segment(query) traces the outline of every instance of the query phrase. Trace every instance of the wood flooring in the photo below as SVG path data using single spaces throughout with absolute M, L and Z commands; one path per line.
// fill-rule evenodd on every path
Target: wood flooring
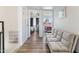
M 20 47 L 17 51 L 17 53 L 49 53 L 49 50 L 46 44 L 46 43 L 43 38 L 40 38 L 37 32 L 33 32 L 35 33 L 32 33 L 31 37 L 21 46 L 23 47 Z

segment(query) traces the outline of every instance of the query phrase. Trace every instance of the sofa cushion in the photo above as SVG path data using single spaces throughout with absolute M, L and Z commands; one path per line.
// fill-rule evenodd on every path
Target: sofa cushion
M 61 36 L 57 35 L 56 38 L 60 41 L 61 40 Z
M 68 41 L 70 41 L 74 38 L 74 34 L 73 34 L 69 32 L 63 32 L 63 34 L 62 38 Z
M 52 32 L 53 35 L 55 30 L 55 29 L 53 27 Z
M 60 42 L 52 42 L 48 43 L 48 44 L 51 51 L 52 52 L 68 52 L 69 51 L 67 47 L 66 47 Z
M 47 34 L 46 37 L 49 38 L 54 38 L 55 36 L 51 34 Z
M 56 42 L 61 41 L 59 39 L 55 38 L 47 38 L 47 42 Z
M 53 36 L 54 35 L 56 38 L 57 34 L 57 30 L 55 28 Z
M 69 47 L 67 48 L 71 50 L 73 43 L 74 38 L 74 34 L 68 32 L 64 32 L 61 40 L 62 44 L 63 44 L 67 47 Z
M 67 47 L 70 45 L 70 42 L 62 38 L 61 41 L 62 44 Z
M 58 30 L 57 35 L 62 36 L 63 33 L 62 30 Z

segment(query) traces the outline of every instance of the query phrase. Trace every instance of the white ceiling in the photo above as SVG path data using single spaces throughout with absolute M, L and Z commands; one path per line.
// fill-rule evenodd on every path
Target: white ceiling
M 52 10 L 53 8 L 53 6 L 28 6 L 28 9 L 41 9 L 48 10 Z
M 53 9 L 53 6 L 43 6 L 42 9 L 51 10 Z

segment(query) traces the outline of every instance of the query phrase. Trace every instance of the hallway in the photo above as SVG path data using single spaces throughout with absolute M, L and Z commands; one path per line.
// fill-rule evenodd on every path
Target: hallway
M 37 32 L 33 32 L 35 33 L 32 33 L 31 37 L 23 44 L 23 46 L 18 49 L 17 53 L 49 53 L 49 50 L 44 41 L 43 38 L 41 38 L 39 37 Z

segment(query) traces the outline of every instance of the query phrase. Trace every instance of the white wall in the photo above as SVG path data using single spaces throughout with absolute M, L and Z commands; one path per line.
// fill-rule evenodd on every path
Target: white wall
M 27 37 L 30 37 L 30 11 L 27 9 L 26 13 L 27 13 L 26 15 L 27 15 L 27 21 L 26 21 L 27 23 L 26 23 L 26 26 L 27 26 Z M 27 7 L 26 7 L 27 8 Z
M 16 7 L 0 7 L 0 20 L 5 21 L 4 25 L 5 23 L 5 29 L 8 31 L 13 30 L 14 31 L 15 30 L 16 32 L 17 28 L 17 24 L 16 26 L 17 22 L 17 21 L 16 17 L 17 18 L 16 14 L 17 10 Z
M 43 29 L 43 11 L 41 10 L 39 10 L 40 15 L 39 20 L 39 36 L 42 37 L 43 37 L 44 32 Z
M 28 27 L 27 24 L 28 22 L 27 19 L 28 21 L 27 16 L 28 18 L 27 13 L 27 8 L 26 7 L 22 7 L 22 37 L 23 43 L 27 40 L 29 31 L 28 32 Z
M 29 28 L 28 24 L 29 26 L 28 19 L 28 12 L 26 7 L 21 6 L 20 5 L 17 9 L 18 22 L 18 35 L 19 41 L 18 39 L 19 43 L 19 48 L 22 44 L 23 46 L 23 44 L 27 39 L 29 36 Z
M 19 46 L 23 45 L 22 44 L 22 7 L 18 6 L 20 7 L 17 7 L 17 14 L 18 26 L 18 37 L 19 41 L 18 39 L 19 43 Z
M 8 6 L 4 7 L 6 6 L 1 7 L 0 5 L 0 22 L 1 20 L 4 21 L 4 34 L 5 38 L 4 36 L 5 42 L 5 52 L 9 52 L 13 51 L 16 47 L 18 45 L 14 44 L 14 45 L 9 43 L 9 31 L 16 31 L 17 33 L 17 7 L 13 6 L 14 7 L 6 7 Z M 13 48 L 14 48 L 14 49 L 13 50 Z
M 71 6 L 73 7 L 70 6 L 68 7 L 66 7 L 66 17 L 61 19 L 57 18 L 56 19 L 56 15 L 55 17 L 54 24 L 55 28 L 61 28 L 65 30 L 79 35 L 79 26 L 78 28 L 79 24 L 79 7 L 77 6 Z M 79 52 L 79 43 L 77 47 L 77 52 Z
M 5 34 L 5 52 L 12 52 L 23 44 L 26 39 L 27 41 L 27 39 L 29 35 L 29 29 L 28 24 L 29 26 L 28 22 L 27 18 L 28 20 L 28 15 L 27 17 L 28 13 L 27 8 L 19 6 L 14 7 L 16 6 L 6 7 L 8 6 L 4 7 L 6 6 L 2 7 L 0 7 L 0 22 L 1 20 L 4 21 L 4 25 L 5 29 L 4 28 Z M 14 31 L 18 32 L 18 43 L 17 44 L 13 44 L 9 43 L 9 31 Z

